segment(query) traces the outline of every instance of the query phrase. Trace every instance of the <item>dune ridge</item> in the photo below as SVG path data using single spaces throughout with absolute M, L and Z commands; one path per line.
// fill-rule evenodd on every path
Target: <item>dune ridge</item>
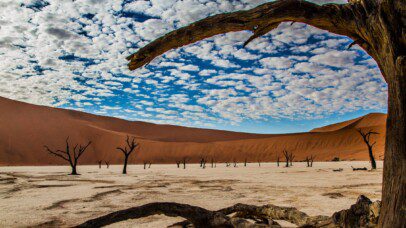
M 141 147 L 130 158 L 129 163 L 141 163 L 148 160 L 154 163 L 174 163 L 184 157 L 188 157 L 189 162 L 198 162 L 202 156 L 209 160 L 213 158 L 216 162 L 235 161 L 266 162 L 275 161 L 278 155 L 282 157 L 282 149 L 291 150 L 296 156 L 296 160 L 302 160 L 307 156 L 312 154 L 317 156 L 316 160 L 330 160 L 334 157 L 349 160 L 368 160 L 367 149 L 355 129 L 359 128 L 367 130 L 371 129 L 380 133 L 374 138 L 377 142 L 375 149 L 376 158 L 382 158 L 384 149 L 386 114 L 378 113 L 373 113 L 351 120 L 314 129 L 309 132 L 288 134 L 256 134 L 206 129 L 193 128 L 170 125 L 164 125 L 135 121 L 128 121 L 112 117 L 100 116 L 77 111 L 34 105 L 4 98 L 0 98 L 0 165 L 37 165 L 64 164 L 64 161 L 45 153 L 44 146 L 63 149 L 66 137 L 69 136 L 71 143 L 84 143 L 91 139 L 92 144 L 80 160 L 79 164 L 96 164 L 100 160 L 110 161 L 111 164 L 121 163 L 123 158 L 121 153 L 114 148 L 123 144 L 127 135 L 138 137 Z

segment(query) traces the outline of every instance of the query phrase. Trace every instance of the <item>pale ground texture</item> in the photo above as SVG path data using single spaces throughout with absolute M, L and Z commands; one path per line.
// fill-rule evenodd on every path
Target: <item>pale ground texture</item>
M 277 167 L 275 163 L 260 164 L 250 163 L 246 168 L 242 163 L 236 168 L 218 164 L 214 169 L 209 163 L 205 170 L 195 164 L 179 169 L 174 165 L 152 165 L 150 169 L 144 170 L 142 165 L 132 165 L 128 167 L 129 174 L 121 175 L 121 166 L 113 165 L 108 169 L 104 165 L 101 170 L 96 166 L 78 166 L 79 176 L 65 175 L 69 171 L 68 167 L 0 167 L 0 227 L 23 227 L 30 226 L 65 227 L 79 224 L 85 221 L 114 211 L 152 202 L 177 202 L 200 206 L 212 210 L 220 209 L 238 203 L 261 205 L 266 204 L 273 204 L 281 206 L 293 206 L 311 215 L 330 215 L 336 211 L 349 208 L 361 193 L 373 200 L 381 199 L 382 162 L 378 162 L 378 171 L 352 171 L 351 166 L 370 168 L 369 162 L 315 162 L 313 168 L 307 168 L 304 163 L 295 163 L 291 168 Z M 171 218 L 160 215 L 117 223 L 112 227 L 165 227 L 183 219 Z M 343 172 L 332 172 L 338 168 L 343 168 Z

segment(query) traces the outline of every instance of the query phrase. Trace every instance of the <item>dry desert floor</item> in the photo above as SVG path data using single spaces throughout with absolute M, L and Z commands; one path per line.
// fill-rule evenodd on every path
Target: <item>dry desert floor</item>
M 203 170 L 198 164 L 188 165 L 186 169 L 178 168 L 174 165 L 154 165 L 144 170 L 142 165 L 129 165 L 127 175 L 121 175 L 122 166 L 112 164 L 108 170 L 104 165 L 100 170 L 98 166 L 78 166 L 79 176 L 66 175 L 70 167 L 59 166 L 23 167 L 0 167 L 0 227 L 25 227 L 29 226 L 56 227 L 72 226 L 113 211 L 153 202 L 175 202 L 191 204 L 213 210 L 220 209 L 237 203 L 256 204 L 254 205 L 272 204 L 282 206 L 293 206 L 311 215 L 330 215 L 336 211 L 349 208 L 361 193 L 373 200 L 377 200 L 381 198 L 382 162 L 378 162 L 378 169 L 374 171 L 352 171 L 351 167 L 370 167 L 369 162 L 315 162 L 312 168 L 307 168 L 305 163 L 295 163 L 291 168 L 277 167 L 275 163 L 264 163 L 259 168 L 257 163 L 250 163 L 246 168 L 242 163 L 235 167 L 225 167 L 225 164 L 217 164 L 217 168 L 211 168 L 210 164 Z M 114 224 L 112 227 L 165 227 L 182 220 L 181 218 L 171 218 L 160 215 Z M 343 168 L 343 172 L 333 172 L 333 169 Z

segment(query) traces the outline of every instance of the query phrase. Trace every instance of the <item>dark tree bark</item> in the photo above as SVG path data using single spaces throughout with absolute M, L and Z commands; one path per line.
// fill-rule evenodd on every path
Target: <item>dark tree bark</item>
M 99 169 L 101 169 L 101 167 L 102 161 L 100 160 L 98 161 Z
M 352 0 L 348 3 L 340 5 L 334 4 L 317 5 L 306 1 L 296 0 L 278 0 L 273 2 L 266 3 L 250 10 L 215 15 L 196 22 L 167 34 L 155 40 L 128 57 L 130 71 L 138 68 L 148 63 L 158 56 L 169 50 L 193 43 L 212 36 L 234 31 L 250 30 L 254 33 L 251 38 L 245 42 L 244 46 L 252 40 L 265 34 L 275 28 L 282 22 L 288 21 L 305 23 L 330 32 L 349 37 L 375 59 L 388 85 L 388 110 L 382 195 L 382 212 L 379 225 L 387 227 L 402 227 L 406 214 L 406 169 L 406 106 L 406 34 L 405 30 L 406 12 L 406 0 Z
M 108 170 L 109 167 L 109 161 L 105 161 L 105 163 Z
M 370 140 L 371 135 L 375 134 L 379 134 L 379 133 L 371 131 L 366 132 L 366 133 L 361 130 L 362 129 L 357 129 L 357 130 L 361 136 L 362 136 L 363 140 L 367 146 L 369 154 L 370 162 L 371 162 L 371 166 L 373 170 L 376 169 L 376 162 L 373 153 L 373 146 L 377 143 L 375 142 L 371 143 L 371 138 Z
M 127 167 L 128 159 L 130 155 L 139 145 L 139 144 L 135 142 L 135 137 L 132 137 L 131 141 L 130 142 L 130 138 L 127 134 L 126 143 L 127 145 L 123 147 L 125 148 L 119 147 L 118 147 L 115 149 L 122 151 L 122 152 L 124 155 L 124 159 L 123 172 L 121 173 L 126 174 L 127 174 Z
M 51 154 L 60 158 L 68 162 L 71 167 L 71 175 L 78 175 L 76 167 L 77 167 L 78 161 L 81 156 L 86 150 L 91 143 L 91 141 L 90 141 L 84 146 L 77 144 L 72 149 L 69 144 L 69 138 L 68 136 L 65 142 L 66 142 L 66 147 L 65 151 L 59 149 L 54 151 L 49 148 L 48 146 L 44 146 L 47 151 Z

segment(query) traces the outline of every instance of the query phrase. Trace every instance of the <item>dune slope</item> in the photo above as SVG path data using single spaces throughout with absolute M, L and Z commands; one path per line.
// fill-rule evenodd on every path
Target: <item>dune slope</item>
M 381 133 L 373 138 L 377 141 L 375 152 L 377 158 L 382 158 L 384 146 L 386 114 L 374 113 L 348 121 L 314 129 L 308 133 L 285 134 L 255 134 L 193 128 L 169 125 L 161 125 L 136 121 L 128 121 L 110 117 L 99 116 L 76 111 L 33 105 L 4 98 L 0 98 L 0 165 L 37 165 L 64 164 L 64 161 L 50 155 L 44 150 L 44 145 L 57 149 L 65 149 L 65 137 L 69 136 L 70 144 L 84 143 L 91 139 L 92 144 L 80 160 L 80 164 L 95 164 L 100 160 L 105 160 L 111 163 L 121 163 L 123 156 L 115 147 L 123 145 L 126 135 L 137 137 L 141 147 L 130 158 L 130 163 L 141 163 L 148 160 L 154 163 L 174 163 L 184 157 L 188 157 L 189 162 L 196 162 L 202 157 L 219 162 L 230 161 L 242 161 L 246 159 L 251 162 L 257 162 L 274 161 L 284 148 L 295 153 L 297 160 L 303 160 L 305 156 L 313 154 L 317 156 L 316 160 L 330 160 L 334 157 L 351 160 L 368 160 L 367 150 L 361 138 L 356 131 L 357 127 L 366 130 L 370 129 Z

